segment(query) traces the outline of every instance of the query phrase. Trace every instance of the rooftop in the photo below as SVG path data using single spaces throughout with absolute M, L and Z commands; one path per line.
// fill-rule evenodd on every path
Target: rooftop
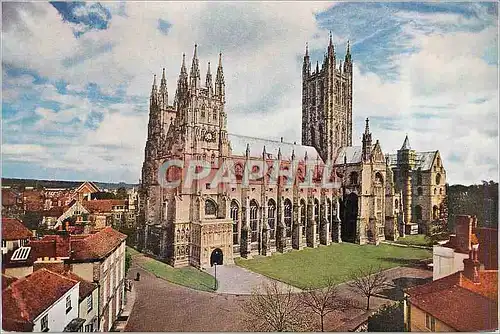
M 479 271 L 480 284 L 476 284 L 466 277 L 463 272 L 458 272 L 429 283 L 408 289 L 406 292 L 409 296 L 409 302 L 419 308 L 458 331 L 481 331 L 494 330 L 498 328 L 498 271 L 494 270 L 486 270 L 484 271 Z
M 27 239 L 33 236 L 33 234 L 30 230 L 26 228 L 20 220 L 13 218 L 2 218 L 2 240 L 14 240 Z
M 2 318 L 3 322 L 2 329 L 9 331 L 24 331 L 28 328 L 32 328 L 34 319 L 63 296 L 79 282 L 77 281 L 45 269 L 40 269 L 27 276 L 12 283 L 6 289 L 2 291 Z

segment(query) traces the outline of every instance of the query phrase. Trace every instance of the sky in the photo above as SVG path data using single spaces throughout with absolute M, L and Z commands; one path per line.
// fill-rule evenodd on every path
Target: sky
M 172 104 L 183 54 L 185 52 L 189 67 L 196 42 L 203 79 L 210 61 L 215 65 L 220 51 L 223 55 L 229 133 L 301 142 L 301 70 L 306 41 L 313 62 L 322 61 L 331 31 L 338 59 L 343 59 L 348 39 L 351 45 L 353 64 L 353 145 L 360 145 L 365 118 L 369 117 L 373 140 L 379 139 L 383 152 L 396 153 L 408 133 L 411 147 L 418 151 L 440 150 L 449 184 L 470 184 L 498 178 L 498 3 L 443 3 L 253 2 L 110 2 L 22 3 L 2 2 L 2 177 L 9 177 L 137 183 L 140 177 L 147 131 L 149 95 L 154 74 L 161 75 L 162 68 L 166 69 L 169 97 Z

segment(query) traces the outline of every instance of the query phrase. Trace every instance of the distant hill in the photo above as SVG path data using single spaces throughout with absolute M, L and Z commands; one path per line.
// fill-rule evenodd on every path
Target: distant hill
M 2 186 L 9 186 L 17 188 L 31 187 L 38 188 L 75 188 L 86 181 L 70 181 L 48 180 L 27 179 L 7 178 L 2 178 Z M 94 182 L 99 188 L 104 189 L 117 189 L 123 187 L 127 189 L 133 188 L 138 186 L 138 184 L 129 184 L 121 182 L 119 183 L 108 183 Z

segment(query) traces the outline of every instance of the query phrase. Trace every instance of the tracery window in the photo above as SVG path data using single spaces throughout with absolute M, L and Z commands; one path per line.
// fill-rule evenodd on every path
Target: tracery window
M 250 220 L 251 238 L 251 242 L 256 242 L 258 239 L 258 205 L 256 201 L 252 200 L 250 203 Z
M 301 200 L 300 205 L 300 220 L 302 232 L 302 236 L 305 236 L 306 234 L 306 204 L 304 200 Z
M 207 199 L 205 202 L 205 215 L 216 215 L 217 213 L 217 207 L 216 203 L 212 200 L 211 199 Z
M 275 231 L 276 211 L 276 204 L 274 200 L 270 199 L 268 202 L 268 216 L 269 234 L 270 240 L 276 239 L 275 238 Z
M 356 172 L 351 172 L 350 175 L 350 184 L 353 185 L 357 185 L 358 183 L 358 173 Z
M 436 183 L 436 185 L 439 185 L 441 180 L 441 175 L 439 174 L 437 174 L 435 179 Z
M 286 237 L 291 237 L 292 227 L 292 204 L 290 200 L 288 199 L 286 199 L 284 203 L 284 220 L 286 231 Z
M 233 244 L 235 245 L 239 244 L 239 235 L 238 231 L 239 223 L 239 207 L 236 201 L 232 199 L 230 207 L 230 216 L 233 222 Z

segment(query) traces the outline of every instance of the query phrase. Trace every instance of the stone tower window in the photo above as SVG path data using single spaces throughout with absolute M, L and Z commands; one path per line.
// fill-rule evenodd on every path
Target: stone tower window
M 422 185 L 422 176 L 419 170 L 417 173 L 417 185 Z
M 418 196 L 422 196 L 423 195 L 423 191 L 421 187 L 419 187 L 418 186 L 417 191 Z
M 353 185 L 357 185 L 358 183 L 358 173 L 356 172 L 351 172 L 350 175 L 349 180 L 350 178 L 350 184 Z
M 443 190 L 441 187 L 439 190 L 439 194 L 442 195 L 443 194 Z
M 439 217 L 439 210 L 437 206 L 435 204 L 433 207 L 433 219 L 438 219 Z
M 288 199 L 286 199 L 284 203 L 284 220 L 286 231 L 286 237 L 291 237 L 292 221 L 292 204 L 290 200 Z
M 439 174 L 437 174 L 435 179 L 436 183 L 436 185 L 439 185 L 441 180 L 441 175 Z
M 434 188 L 434 195 L 437 195 L 437 188 Z
M 381 173 L 377 172 L 375 175 L 375 184 L 379 186 L 383 185 L 383 177 Z
M 400 207 L 399 206 L 398 207 L 399 203 L 397 199 L 396 198 L 394 204 L 396 209 Z
M 230 207 L 230 215 L 231 219 L 233 222 L 233 245 L 235 245 L 239 244 L 239 235 L 238 231 L 239 223 L 239 207 L 236 201 L 232 199 Z
M 270 199 L 268 202 L 268 216 L 269 234 L 270 240 L 274 240 L 275 238 L 275 226 L 276 216 L 276 204 L 274 200 Z
M 216 203 L 212 200 L 211 199 L 207 199 L 205 202 L 205 215 L 211 216 L 215 216 L 217 213 L 217 207 Z

